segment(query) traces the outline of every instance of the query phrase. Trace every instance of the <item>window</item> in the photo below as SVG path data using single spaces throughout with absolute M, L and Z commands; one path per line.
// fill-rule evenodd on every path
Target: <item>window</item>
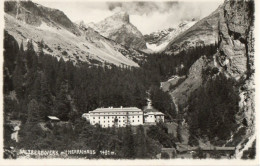
M 108 122 L 109 124 L 109 119 Z
M 104 118 L 105 120 L 105 115 Z
M 135 116 L 131 117 L 134 118 L 134 117 Z
M 133 121 L 134 123 L 134 120 Z
M 108 118 L 109 120 L 109 115 Z
M 95 117 L 92 118 L 95 119 Z
M 124 116 L 123 118 L 125 118 Z
M 99 118 L 100 120 L 100 117 Z
M 119 121 L 120 123 L 120 120 Z
M 138 117 L 139 119 L 139 116 Z
M 138 121 L 139 123 L 139 120 Z

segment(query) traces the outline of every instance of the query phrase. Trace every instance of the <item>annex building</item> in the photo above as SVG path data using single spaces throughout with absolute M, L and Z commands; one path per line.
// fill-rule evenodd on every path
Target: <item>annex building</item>
M 153 109 L 152 103 L 150 99 L 148 99 L 147 105 L 148 106 L 144 107 L 143 111 L 144 115 L 144 123 L 146 124 L 151 124 L 149 125 L 157 124 L 155 123 L 161 121 L 164 122 L 164 114 L 161 112 L 160 112 L 154 108 Z

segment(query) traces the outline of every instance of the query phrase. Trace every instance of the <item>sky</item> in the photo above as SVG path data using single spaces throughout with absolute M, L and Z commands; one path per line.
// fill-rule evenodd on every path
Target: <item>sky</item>
M 186 1 L 188 0 L 168 1 L 103 1 L 97 0 L 99 1 L 67 0 L 32 0 L 32 1 L 47 7 L 54 8 L 58 9 L 62 11 L 74 22 L 83 20 L 86 24 L 92 22 L 97 23 L 105 18 L 110 16 L 117 12 L 122 11 L 128 12 L 130 16 L 130 22 L 134 25 L 144 34 L 148 34 L 155 31 L 177 26 L 180 22 L 187 20 L 204 18 L 217 9 L 217 7 L 223 3 L 223 0 L 194 0 Z

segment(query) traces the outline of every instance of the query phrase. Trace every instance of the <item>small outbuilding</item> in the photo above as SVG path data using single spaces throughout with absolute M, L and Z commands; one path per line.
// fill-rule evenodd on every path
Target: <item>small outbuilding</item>
M 61 120 L 55 116 L 47 116 L 48 120 L 51 122 L 59 122 Z

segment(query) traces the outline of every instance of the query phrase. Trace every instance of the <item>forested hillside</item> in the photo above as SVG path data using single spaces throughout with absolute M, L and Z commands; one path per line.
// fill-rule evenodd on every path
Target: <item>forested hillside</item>
M 63 150 L 73 148 L 100 150 L 110 150 L 116 152 L 116 158 L 153 158 L 159 151 L 162 144 L 168 147 L 173 147 L 175 139 L 173 135 L 169 135 L 165 129 L 161 130 L 165 135 L 165 143 L 158 143 L 157 137 L 153 139 L 144 135 L 144 130 L 141 126 L 137 128 L 135 137 L 133 137 L 132 129 L 128 127 L 116 130 L 114 129 L 102 129 L 100 126 L 96 127 L 90 125 L 85 120 L 81 118 L 82 114 L 100 107 L 105 107 L 112 106 L 116 107 L 123 106 L 136 106 L 140 108 L 146 105 L 147 91 L 153 92 L 151 94 L 161 93 L 165 100 L 160 108 L 169 117 L 174 118 L 176 115 L 175 109 L 172 105 L 170 95 L 157 88 L 155 89 L 150 87 L 159 85 L 160 78 L 156 75 L 152 76 L 153 71 L 139 68 L 126 69 L 113 66 L 111 68 L 85 64 L 75 66 L 70 62 L 66 62 L 53 56 L 44 54 L 42 50 L 43 41 L 38 43 L 39 52 L 35 53 L 32 43 L 28 41 L 27 46 L 19 45 L 12 36 L 5 32 L 4 49 L 4 117 L 5 123 L 4 130 L 4 143 L 6 147 L 13 146 L 17 148 L 32 149 L 50 149 Z M 19 133 L 20 141 L 16 143 L 9 139 L 12 130 L 8 124 L 10 120 L 18 120 L 22 121 L 21 129 Z M 59 117 L 62 121 L 60 125 L 53 126 L 45 120 L 47 115 L 53 115 Z M 97 153 L 94 157 L 102 157 L 101 153 Z M 161 129 L 158 127 L 155 132 Z
M 5 65 L 5 73 L 4 86 L 6 109 L 5 113 L 10 113 L 10 117 L 21 119 L 25 122 L 31 111 L 27 112 L 27 106 L 32 105 L 39 108 L 37 120 L 41 121 L 46 115 L 53 115 L 57 116 L 63 120 L 68 120 L 72 121 L 83 113 L 96 109 L 98 107 L 105 107 L 112 106 L 116 107 L 123 106 L 136 106 L 140 108 L 146 105 L 147 91 L 153 90 L 152 94 L 162 93 L 166 99 L 171 97 L 166 93 L 164 93 L 158 88 L 160 81 L 174 74 L 185 75 L 190 65 L 203 53 L 210 55 L 214 47 L 196 48 L 187 53 L 183 51 L 180 55 L 165 56 L 157 54 L 149 56 L 144 64 L 141 64 L 142 68 L 119 68 L 113 65 L 111 68 L 94 66 L 87 64 L 83 64 L 75 66 L 70 62 L 64 62 L 62 58 L 58 61 L 57 58 L 47 55 L 40 51 L 37 54 L 34 50 L 33 46 L 29 41 L 25 51 L 23 45 L 18 46 L 18 44 L 13 37 L 6 32 L 5 35 Z M 175 114 L 174 108 L 170 99 L 167 104 L 164 101 L 160 109 L 164 113 L 171 115 Z M 38 43 L 38 47 L 41 47 L 43 41 Z M 154 101 L 155 104 L 160 101 Z M 153 84 L 154 88 L 151 88 Z
M 92 127 L 86 121 L 81 118 L 82 114 L 100 107 L 137 106 L 139 109 L 146 105 L 147 92 L 150 93 L 153 106 L 165 114 L 167 120 L 173 120 L 178 116 L 170 95 L 159 88 L 160 82 L 172 75 L 186 75 L 190 66 L 202 55 L 211 56 L 217 47 L 213 46 L 198 47 L 176 55 L 149 55 L 139 68 L 121 68 L 114 66 L 110 67 L 87 64 L 79 64 L 75 66 L 72 62 L 65 62 L 62 58 L 59 60 L 55 57 L 46 54 L 42 51 L 43 41 L 38 43 L 38 52 L 35 52 L 32 42 L 28 41 L 26 46 L 17 43 L 17 41 L 5 31 L 4 49 L 4 114 L 6 124 L 10 120 L 22 120 L 20 135 L 20 142 L 15 145 L 19 148 L 48 149 L 89 148 L 100 150 L 99 148 L 108 149 L 115 151 L 119 154 L 118 158 L 150 158 L 154 157 L 160 147 L 175 147 L 175 142 L 179 141 L 177 137 L 169 133 L 163 124 L 159 124 L 155 127 L 150 127 L 146 133 L 141 126 L 136 129 L 135 136 L 131 136 L 133 132 L 131 128 L 116 129 L 103 129 L 99 127 Z M 46 122 L 46 116 L 51 115 L 56 116 L 62 120 L 63 125 L 53 126 Z M 7 138 L 9 132 L 8 125 L 5 125 L 5 138 Z M 9 139 L 5 139 L 6 146 L 13 144 Z M 102 141 L 104 137 L 109 143 Z M 151 152 L 150 148 L 158 150 Z M 97 154 L 96 157 L 100 157 L 103 155 Z M 126 150 L 131 147 L 132 151 Z
M 189 131 L 191 136 L 189 138 L 189 144 L 193 146 L 198 145 L 198 141 L 194 138 L 206 138 L 214 145 L 218 146 L 222 146 L 236 130 L 238 126 L 236 122 L 236 115 L 239 109 L 239 100 L 240 100 L 238 88 L 239 84 L 234 79 L 230 78 L 226 78 L 222 73 L 218 74 L 212 75 L 213 71 L 208 70 L 203 72 L 205 76 L 209 78 L 198 90 L 193 92 L 188 102 L 187 120 L 189 127 Z M 244 122 L 243 127 L 246 127 L 246 122 Z

